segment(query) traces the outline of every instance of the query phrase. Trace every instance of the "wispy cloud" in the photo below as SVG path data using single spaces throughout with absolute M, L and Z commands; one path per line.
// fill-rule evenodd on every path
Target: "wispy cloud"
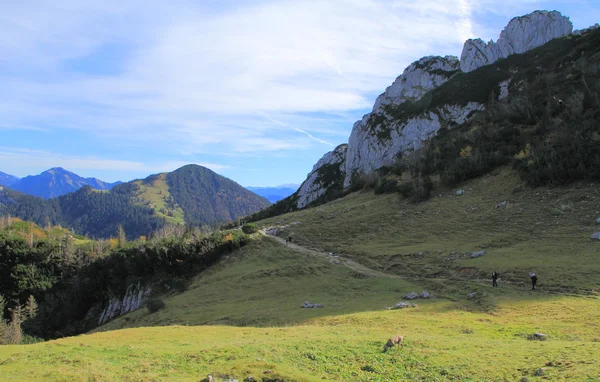
M 506 0 L 500 3 L 490 0 L 333 0 L 283 0 L 206 2 L 191 0 L 157 1 L 32 0 L 1 2 L 0 14 L 0 135 L 9 130 L 42 129 L 59 137 L 71 130 L 96 138 L 97 143 L 161 148 L 144 160 L 120 162 L 99 162 L 100 156 L 87 160 L 73 154 L 73 165 L 76 157 L 88 166 L 139 168 L 143 162 L 168 161 L 174 156 L 211 155 L 213 159 L 228 155 L 267 156 L 301 150 L 308 153 L 304 167 L 310 169 L 314 158 L 331 146 L 346 141 L 357 113 L 371 108 L 375 99 L 407 65 L 425 55 L 459 55 L 465 38 L 490 36 L 492 28 L 486 17 L 493 14 L 495 37 L 506 21 L 508 11 L 513 16 L 561 1 Z M 592 1 L 579 0 L 578 7 L 588 9 Z

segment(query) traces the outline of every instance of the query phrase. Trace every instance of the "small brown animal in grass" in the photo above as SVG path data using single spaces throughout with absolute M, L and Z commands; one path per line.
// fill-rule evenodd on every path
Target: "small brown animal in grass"
M 383 349 L 384 354 L 388 349 L 394 347 L 392 346 L 397 345 L 399 350 L 399 348 L 404 345 L 403 344 L 404 338 L 407 336 L 397 336 L 390 338 L 384 346 Z

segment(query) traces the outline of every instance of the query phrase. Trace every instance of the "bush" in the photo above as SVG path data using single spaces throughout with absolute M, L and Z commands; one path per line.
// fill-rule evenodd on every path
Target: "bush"
M 390 193 L 396 192 L 398 184 L 396 180 L 387 178 L 380 178 L 375 186 L 374 191 L 375 194 L 379 194 Z
M 147 306 L 149 313 L 154 313 L 165 308 L 165 304 L 161 299 L 157 298 L 153 298 L 148 301 Z
M 249 223 L 242 226 L 242 231 L 246 234 L 252 234 L 258 232 L 259 228 L 255 224 L 251 223 Z
M 170 283 L 171 288 L 172 288 L 178 292 L 181 293 L 185 292 L 188 288 L 190 284 L 190 282 L 186 279 L 181 277 L 177 277 L 173 279 L 172 279 Z

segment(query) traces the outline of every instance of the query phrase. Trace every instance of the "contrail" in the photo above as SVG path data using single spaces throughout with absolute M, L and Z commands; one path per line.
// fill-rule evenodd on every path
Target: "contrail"
M 298 128 L 292 126 L 287 123 L 277 120 L 271 117 L 265 113 L 255 110 L 256 113 L 261 116 L 273 123 L 282 126 L 287 127 L 296 131 L 304 134 L 315 141 L 325 145 L 334 146 L 333 144 L 324 140 L 320 139 L 305 131 Z

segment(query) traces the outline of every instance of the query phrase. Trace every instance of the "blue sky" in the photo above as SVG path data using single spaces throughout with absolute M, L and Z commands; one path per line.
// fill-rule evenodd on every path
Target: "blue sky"
M 0 170 L 20 177 L 60 165 L 83 176 L 95 176 L 105 181 L 128 180 L 175 169 L 190 162 L 203 165 L 246 186 L 272 186 L 285 183 L 301 183 L 319 158 L 339 144 L 347 142 L 353 123 L 370 110 L 376 97 L 413 61 L 427 55 L 460 55 L 465 38 L 495 39 L 511 18 L 538 9 L 558 10 L 569 17 L 577 30 L 600 21 L 600 0 L 537 1 L 521 0 L 426 0 L 414 1 L 372 0 L 172 1 L 144 0 L 118 1 L 58 0 L 50 1 L 2 0 L 0 8 Z

